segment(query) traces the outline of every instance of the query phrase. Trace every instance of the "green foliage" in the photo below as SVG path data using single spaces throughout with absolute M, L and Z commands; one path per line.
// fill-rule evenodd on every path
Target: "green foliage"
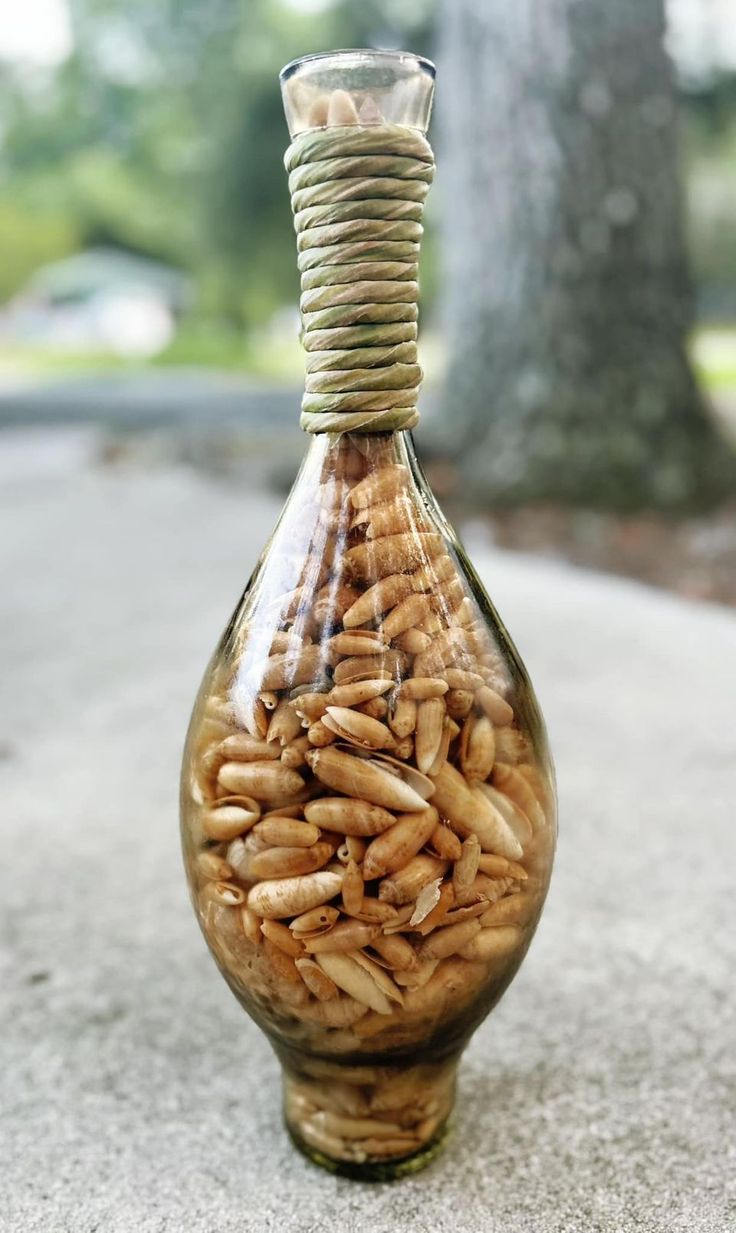
M 0 303 L 9 298 L 25 284 L 30 276 L 39 266 L 74 252 L 79 247 L 79 234 L 73 218 L 67 214 L 38 211 L 31 212 L 19 202 L 0 196 Z
M 35 266 L 76 246 L 109 242 L 178 265 L 195 276 L 201 311 L 238 328 L 257 326 L 282 304 L 295 301 L 298 285 L 282 155 L 288 140 L 276 78 L 284 63 L 300 55 L 341 46 L 381 45 L 427 50 L 433 0 L 409 0 L 400 6 L 389 0 L 341 0 L 309 12 L 281 0 L 174 0 L 152 5 L 149 0 L 71 0 L 75 50 L 42 90 L 17 72 L 0 69 L 0 106 L 4 118 L 0 160 L 0 205 L 21 215 L 28 211 L 29 226 L 12 229 L 17 256 L 0 277 L 0 300 L 11 294 Z M 52 244 L 50 222 L 36 238 L 32 222 L 40 213 L 56 222 L 59 238 Z

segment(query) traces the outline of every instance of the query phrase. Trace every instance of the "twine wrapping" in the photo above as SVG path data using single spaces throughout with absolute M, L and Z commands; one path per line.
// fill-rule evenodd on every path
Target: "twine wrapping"
M 417 276 L 423 204 L 434 175 L 434 157 L 429 143 L 419 131 L 396 125 L 351 126 L 311 130 L 297 135 L 284 155 L 296 231 L 301 287 L 302 342 L 306 352 L 305 390 L 300 425 L 307 432 L 385 432 L 412 428 L 418 421 L 417 401 L 422 372 L 417 360 Z

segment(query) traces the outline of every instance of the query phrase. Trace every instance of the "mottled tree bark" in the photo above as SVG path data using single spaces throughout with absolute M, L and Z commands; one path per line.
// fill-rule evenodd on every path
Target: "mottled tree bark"
M 684 350 L 692 306 L 682 233 L 676 150 L 676 115 L 671 67 L 662 46 L 664 0 L 447 0 L 442 7 L 438 142 L 447 258 L 447 317 L 451 354 L 444 408 L 445 443 L 458 457 L 466 490 L 495 503 L 545 499 L 630 509 L 645 506 L 678 508 L 708 503 L 724 493 L 736 474 L 732 457 L 711 426 Z

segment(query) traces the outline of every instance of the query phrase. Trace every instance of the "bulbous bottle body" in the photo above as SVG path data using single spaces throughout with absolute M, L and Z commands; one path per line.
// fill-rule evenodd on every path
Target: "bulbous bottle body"
M 182 839 L 192 901 L 207 943 L 235 996 L 271 1040 L 284 1068 L 286 1121 L 300 1148 L 332 1169 L 359 1176 L 393 1176 L 426 1162 L 440 1141 L 452 1105 L 456 1062 L 467 1040 L 512 980 L 535 931 L 549 882 L 556 834 L 554 783 L 543 722 L 523 665 L 489 599 L 425 483 L 408 433 L 344 434 L 315 437 L 284 511 L 205 673 L 187 737 L 182 780 Z

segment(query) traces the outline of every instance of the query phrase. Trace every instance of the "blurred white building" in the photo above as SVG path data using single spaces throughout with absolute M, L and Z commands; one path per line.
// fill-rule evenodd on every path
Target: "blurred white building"
M 43 346 L 57 350 L 104 352 L 132 358 L 143 358 L 159 353 L 171 340 L 175 332 L 177 317 L 191 304 L 192 292 L 190 280 L 178 271 L 161 263 L 115 249 L 98 248 L 88 250 L 42 267 L 36 271 L 25 287 L 0 311 L 0 337 L 10 342 Z

